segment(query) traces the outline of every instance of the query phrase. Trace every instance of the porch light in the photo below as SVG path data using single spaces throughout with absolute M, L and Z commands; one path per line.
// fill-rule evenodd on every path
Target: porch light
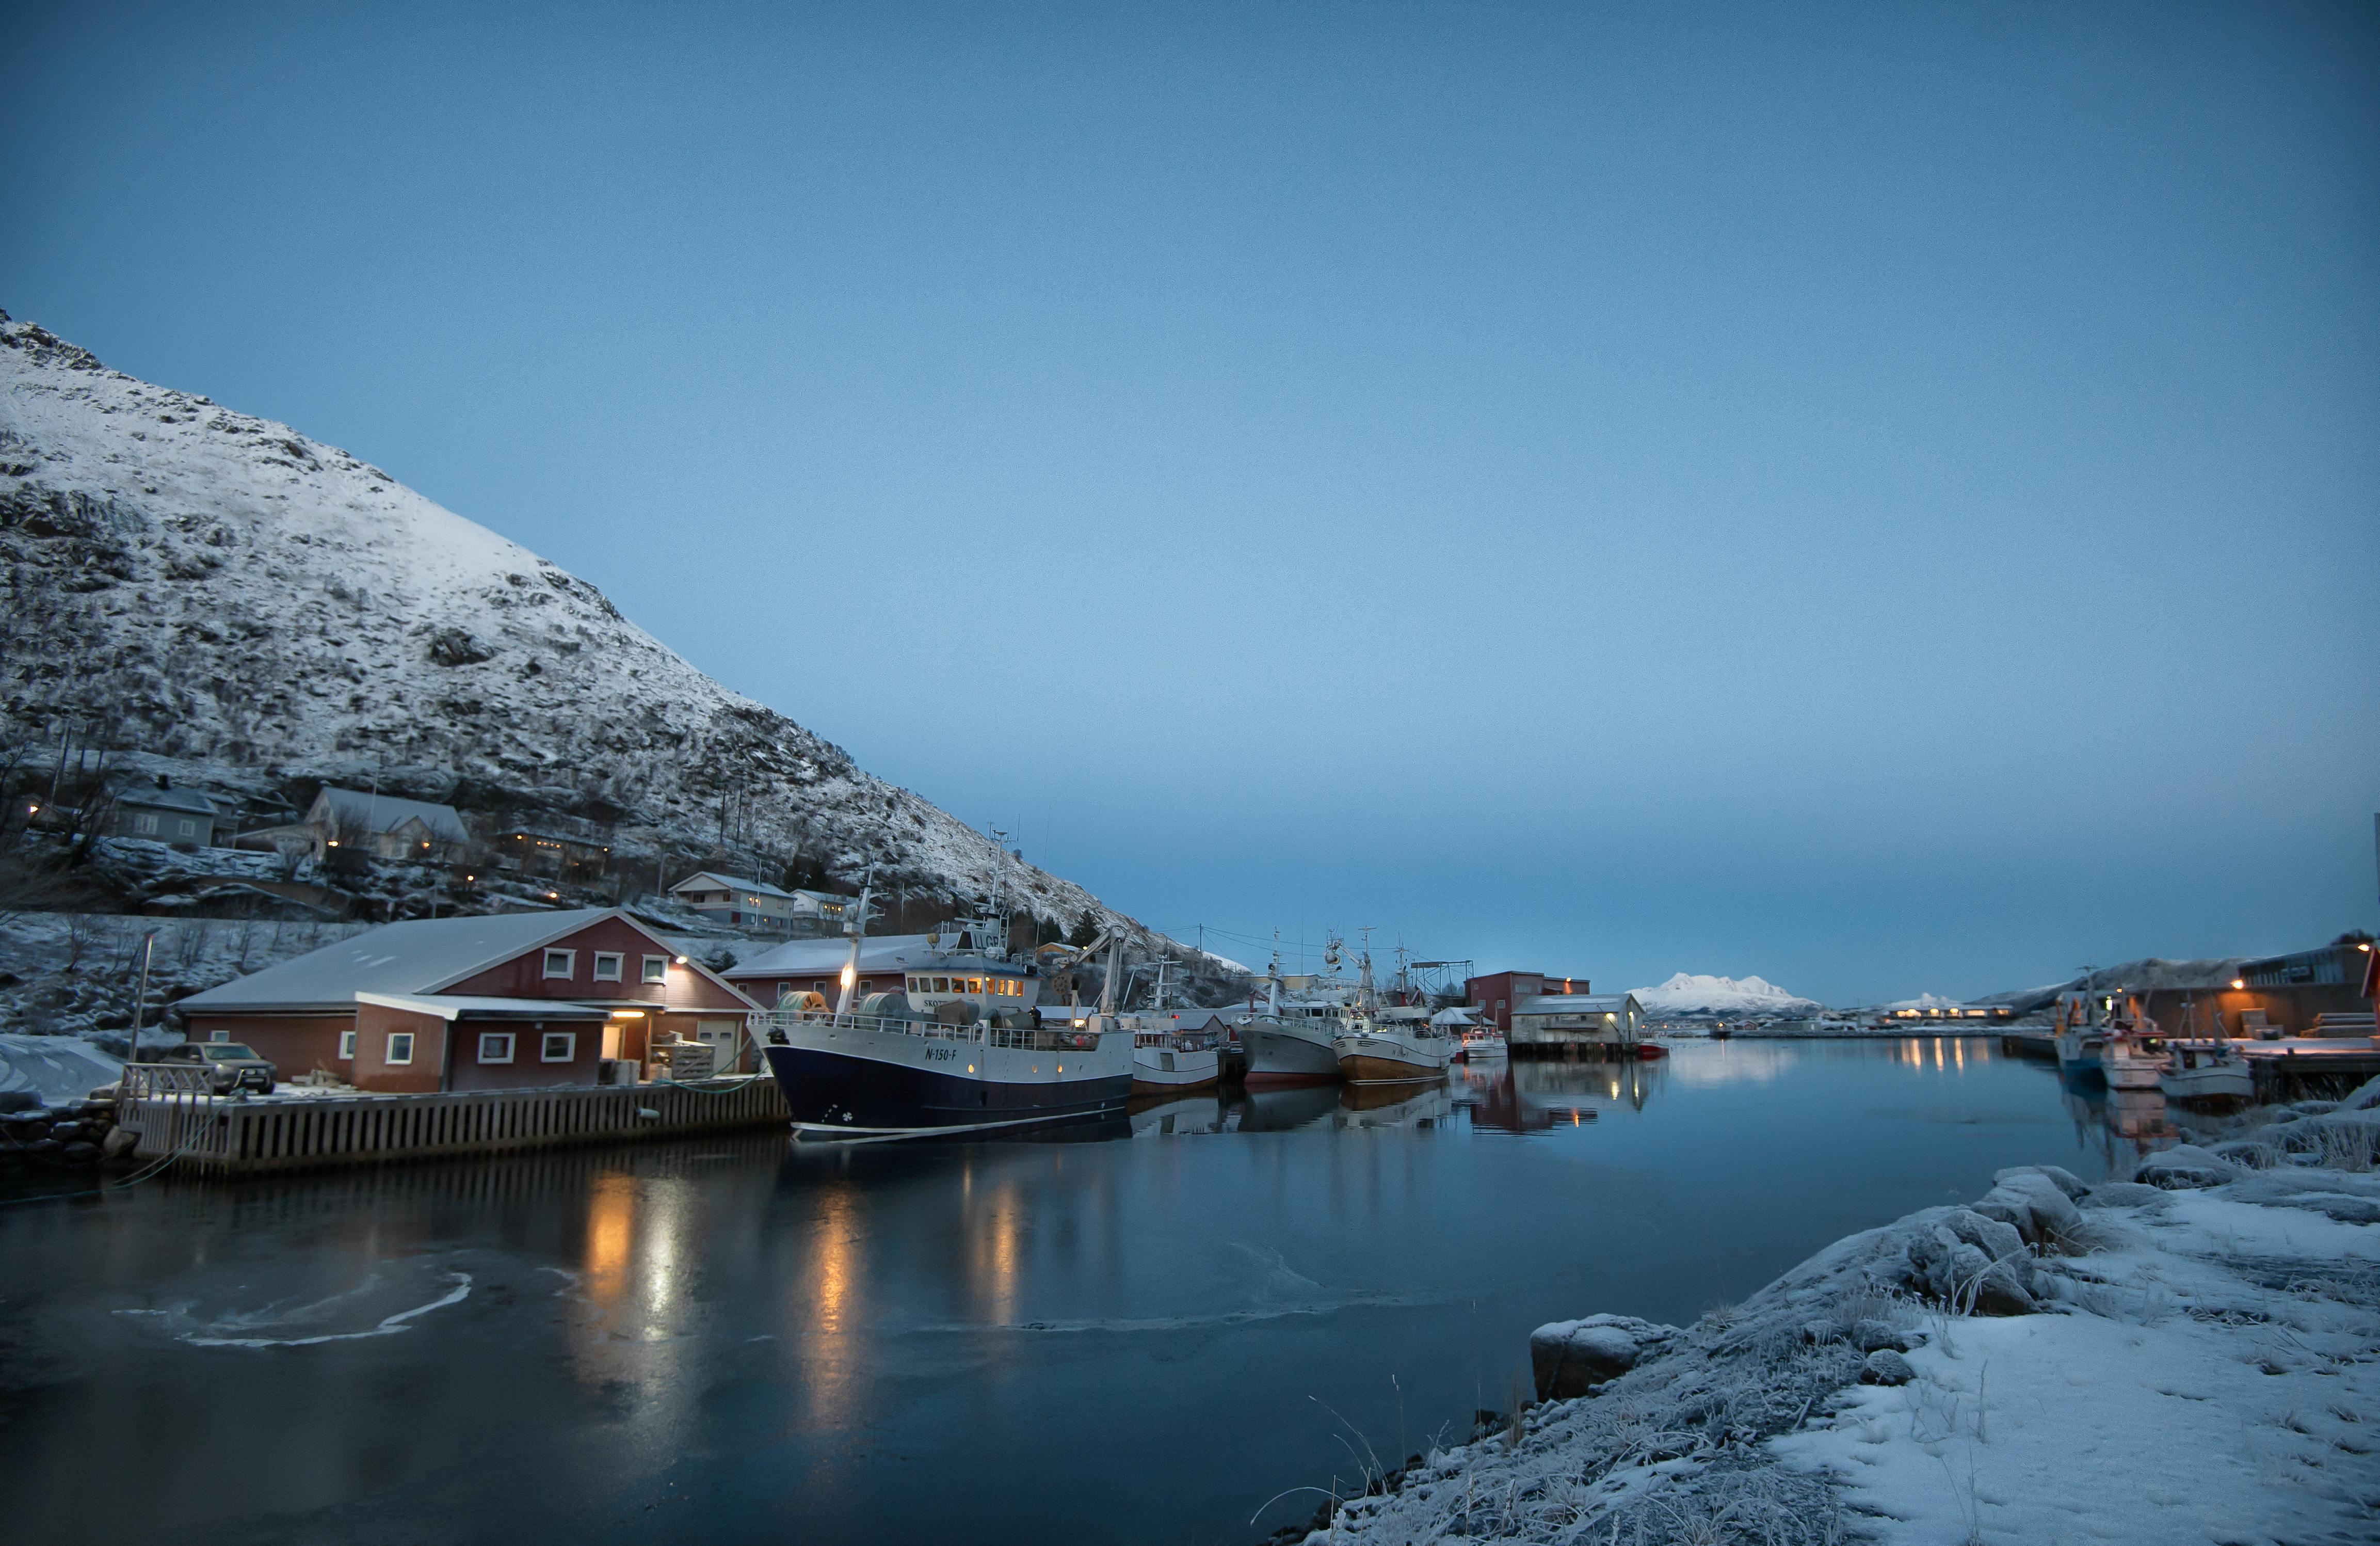
M 2244 980 L 2240 978 L 2234 978 L 2229 986 L 2235 990 L 2240 990 L 2245 988 Z
M 621 1019 L 644 1017 L 647 1012 L 641 1009 L 615 1009 L 610 1012 L 610 1017 Z
M 674 957 L 674 964 L 681 966 L 688 965 L 688 959 L 686 956 L 681 955 Z

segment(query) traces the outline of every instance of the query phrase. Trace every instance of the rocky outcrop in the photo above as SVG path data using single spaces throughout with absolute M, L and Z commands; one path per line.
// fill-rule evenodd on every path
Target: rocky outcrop
M 1618 1315 L 1597 1314 L 1582 1319 L 1550 1323 L 1537 1328 L 1530 1337 L 1530 1355 L 1537 1399 L 1566 1399 L 1589 1394 L 1597 1387 L 1625 1373 L 1669 1345 L 1681 1332 L 1676 1327 Z

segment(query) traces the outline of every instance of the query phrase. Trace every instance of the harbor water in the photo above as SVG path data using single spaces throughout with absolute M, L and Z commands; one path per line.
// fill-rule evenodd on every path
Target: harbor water
M 0 1503 L 17 1538 L 175 1541 L 1161 1541 L 1244 1543 L 1311 1513 L 1324 1491 L 1467 1432 L 1475 1413 L 1527 1395 L 1526 1335 L 1539 1322 L 1604 1310 L 1682 1322 L 1746 1294 L 1828 1241 L 1928 1204 L 1974 1197 L 2001 1165 L 2049 1161 L 2094 1179 L 2154 1138 L 2155 1114 L 2114 1112 L 1975 1036 L 1885 1041 L 1687 1042 L 1656 1064 L 1520 1064 L 1465 1071 L 1418 1093 L 1318 1088 L 1200 1094 L 1138 1110 L 1129 1122 L 1036 1141 L 817 1148 L 778 1134 L 217 1184 L 155 1182 L 116 1196 L 0 1206 Z

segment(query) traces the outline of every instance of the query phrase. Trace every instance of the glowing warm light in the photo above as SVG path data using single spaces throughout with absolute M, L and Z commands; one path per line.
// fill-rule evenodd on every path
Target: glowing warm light
M 681 955 L 674 957 L 674 964 L 681 966 L 687 965 L 688 959 L 686 956 Z
M 2240 990 L 2244 989 L 2244 979 L 2235 978 L 2231 982 L 2230 987 L 2235 990 Z
M 647 1012 L 642 1009 L 616 1009 L 610 1012 L 610 1017 L 619 1019 L 640 1017 L 644 1017 Z
M 855 980 L 855 970 L 850 965 L 846 964 L 842 970 L 840 976 L 840 980 L 843 987 L 848 989 L 852 986 Z

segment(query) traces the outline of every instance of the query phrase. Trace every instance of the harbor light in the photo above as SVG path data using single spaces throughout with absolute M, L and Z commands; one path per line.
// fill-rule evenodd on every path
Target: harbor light
M 847 964 L 843 968 L 840 975 L 840 981 L 843 988 L 848 990 L 853 986 L 855 980 L 855 970 L 851 965 Z

